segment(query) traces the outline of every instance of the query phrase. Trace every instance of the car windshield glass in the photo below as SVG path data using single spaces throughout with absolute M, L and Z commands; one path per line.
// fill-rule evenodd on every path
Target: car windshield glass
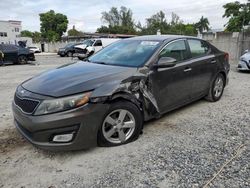
M 152 55 L 158 47 L 159 47 L 160 43 L 159 41 L 151 41 L 131 40 L 121 40 L 108 46 L 99 52 L 89 58 L 89 61 L 95 63 L 100 63 L 110 65 L 126 66 L 131 67 L 138 67 L 143 66 L 146 62 Z
M 89 40 L 85 40 L 81 43 L 87 46 L 92 46 L 94 42 L 93 40 L 87 39 Z
M 74 43 L 70 43 L 66 45 L 65 48 L 66 48 L 70 47 L 74 45 Z

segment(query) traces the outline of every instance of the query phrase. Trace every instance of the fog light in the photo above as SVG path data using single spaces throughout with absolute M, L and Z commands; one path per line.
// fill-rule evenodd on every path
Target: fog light
M 73 138 L 73 133 L 69 133 L 71 134 L 67 134 L 55 135 L 53 138 L 53 142 L 70 142 Z

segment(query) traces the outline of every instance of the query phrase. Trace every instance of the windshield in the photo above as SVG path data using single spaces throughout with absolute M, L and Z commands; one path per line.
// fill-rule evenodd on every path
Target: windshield
M 160 42 L 156 41 L 152 41 L 130 40 L 122 40 L 108 46 L 99 52 L 89 58 L 89 61 L 95 63 L 99 63 L 111 65 L 115 65 L 133 67 L 138 67 L 143 66 L 146 62 L 152 55 L 155 51 L 159 45 Z
M 67 48 L 70 47 L 74 45 L 74 43 L 69 43 L 63 48 Z
M 95 42 L 93 40 L 87 39 L 89 40 L 85 40 L 81 43 L 87 46 L 93 46 L 91 45 Z

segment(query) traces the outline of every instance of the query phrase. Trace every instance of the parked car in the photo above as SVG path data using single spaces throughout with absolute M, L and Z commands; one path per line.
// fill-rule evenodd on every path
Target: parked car
M 34 53 L 29 51 L 29 49 L 27 48 L 22 47 L 10 44 L 0 44 L 0 51 L 2 51 L 4 55 L 4 63 L 12 63 L 25 64 L 29 61 L 34 61 L 35 59 Z
M 215 102 L 220 99 L 228 82 L 229 64 L 229 58 L 228 54 L 219 50 L 207 42 L 197 38 L 185 36 L 162 35 L 160 36 L 144 36 L 121 40 L 108 46 L 90 57 L 86 62 L 82 61 L 62 66 L 29 79 L 18 86 L 15 95 L 12 105 L 15 124 L 20 133 L 33 144 L 41 148 L 53 150 L 73 150 L 87 148 L 97 145 L 104 146 L 115 146 L 128 143 L 137 139 L 143 127 L 143 122 L 154 118 L 158 118 L 168 112 L 204 97 L 209 101 Z
M 74 49 L 75 47 L 76 56 L 81 60 L 90 56 L 97 52 L 103 48 L 121 39 L 107 38 L 98 38 L 96 39 L 88 39 L 83 41 L 82 44 L 78 45 L 75 46 Z
M 59 48 L 58 52 L 56 53 L 62 57 L 68 56 L 66 57 L 71 57 L 73 56 L 75 52 L 75 48 L 73 48 L 77 45 L 83 44 L 81 43 L 69 43 L 63 48 Z
M 250 54 L 249 50 L 246 50 L 242 56 L 240 58 L 238 65 L 238 67 L 237 67 L 239 71 L 250 71 Z
M 28 47 L 29 50 L 34 53 L 41 53 L 41 52 L 40 48 L 33 46 Z

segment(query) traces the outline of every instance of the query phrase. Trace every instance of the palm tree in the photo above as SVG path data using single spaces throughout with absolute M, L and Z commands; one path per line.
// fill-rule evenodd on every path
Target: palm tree
M 202 32 L 210 30 L 209 29 L 209 23 L 208 18 L 206 18 L 202 16 L 199 21 L 199 23 L 198 21 L 195 25 L 197 29 L 198 29 L 200 33 L 204 33 Z

